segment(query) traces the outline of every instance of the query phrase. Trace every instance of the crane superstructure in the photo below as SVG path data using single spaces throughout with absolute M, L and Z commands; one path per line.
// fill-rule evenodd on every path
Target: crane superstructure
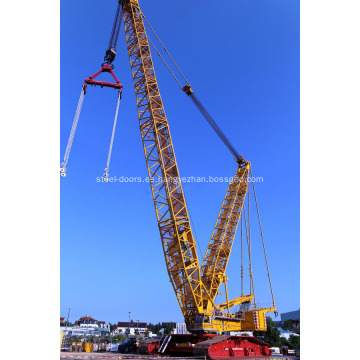
M 119 0 L 109 44 L 101 70 L 92 77 L 86 79 L 82 91 L 86 93 L 87 84 L 111 87 L 119 90 L 119 102 L 121 97 L 122 86 L 113 73 L 113 62 L 116 56 L 116 45 L 122 19 L 124 23 L 126 39 L 136 98 L 140 130 L 155 209 L 167 270 L 189 332 L 193 334 L 192 342 L 199 353 L 215 358 L 223 355 L 210 354 L 214 344 L 234 342 L 230 347 L 235 357 L 247 357 L 244 345 L 241 352 L 234 352 L 236 347 L 241 348 L 242 337 L 220 337 L 215 334 L 233 331 L 266 331 L 266 313 L 276 310 L 275 301 L 271 307 L 261 308 L 256 306 L 253 284 L 252 271 L 250 262 L 250 293 L 229 300 L 228 295 L 226 270 L 238 225 L 242 216 L 247 221 L 243 211 L 249 188 L 248 178 L 251 171 L 251 165 L 235 149 L 197 98 L 188 82 L 182 88 L 195 104 L 232 153 L 236 162 L 236 172 L 229 184 L 203 260 L 200 265 L 195 240 L 181 182 L 168 122 L 161 97 L 151 54 L 149 41 L 145 28 L 146 19 L 140 8 L 138 0 Z M 245 340 L 259 353 L 256 355 L 268 355 L 268 347 L 254 338 Z M 110 72 L 116 83 L 95 82 L 94 78 L 103 72 Z M 215 302 L 221 284 L 225 284 L 226 301 L 216 306 Z M 164 339 L 159 345 L 161 352 L 171 348 L 171 340 Z M 240 305 L 242 311 L 232 312 L 229 310 Z M 179 343 L 186 343 L 186 339 L 182 342 L 178 339 L 173 343 L 173 347 Z M 62 168 L 63 175 L 66 164 Z M 254 307 L 249 308 L 254 301 Z
M 123 5 L 123 16 L 127 45 L 137 102 L 139 122 L 149 177 L 156 180 L 150 182 L 168 273 L 189 331 L 207 331 L 266 330 L 265 312 L 275 311 L 275 308 L 257 309 L 258 326 L 254 326 L 254 311 L 245 312 L 245 320 L 239 322 L 236 315 L 224 314 L 217 319 L 215 312 L 219 307 L 214 304 L 220 285 L 226 281 L 225 272 L 247 191 L 250 166 L 236 151 L 238 169 L 229 185 L 208 246 L 202 265 L 200 266 L 196 250 L 196 244 L 192 230 L 178 169 L 168 123 L 157 82 L 143 17 L 138 0 L 124 0 Z M 232 306 L 251 301 L 255 295 L 249 294 L 230 301 Z M 191 96 L 193 92 L 186 87 L 185 91 Z M 220 308 L 225 308 L 228 304 L 221 304 Z

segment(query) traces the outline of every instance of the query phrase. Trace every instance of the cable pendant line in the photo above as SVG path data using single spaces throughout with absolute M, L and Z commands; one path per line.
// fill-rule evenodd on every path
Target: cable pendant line
M 220 138 L 228 149 L 233 155 L 236 161 L 240 162 L 245 163 L 245 161 L 242 157 L 237 151 L 228 139 L 212 117 L 201 103 L 194 93 L 191 93 L 189 96 L 192 100 L 200 112 Z M 156 52 L 179 86 L 183 91 L 183 88 L 178 80 L 156 47 L 153 43 L 149 37 L 148 39 L 150 43 Z
M 248 234 L 246 218 L 246 214 L 244 211 L 244 219 L 245 231 L 247 242 L 248 248 L 249 266 L 250 285 L 250 294 L 253 294 L 254 296 L 254 303 L 256 309 L 255 289 L 254 286 L 252 270 L 251 255 L 251 245 L 250 240 Z
M 178 84 L 181 89 L 182 89 L 182 87 L 180 83 L 165 61 L 156 47 L 149 37 L 147 37 L 148 40 L 154 49 L 157 54 L 160 58 L 175 80 Z M 197 235 L 196 231 L 191 215 L 190 210 L 188 210 L 189 214 L 189 217 L 191 225 L 194 230 L 195 240 L 200 251 L 201 256 L 203 259 L 203 255 Z M 105 170 L 104 178 L 105 180 L 106 168 Z M 187 201 L 184 194 L 185 202 L 187 202 Z M 107 167 L 108 169 L 108 164 Z
M 251 255 L 251 228 L 250 211 L 250 193 L 251 189 L 249 186 L 249 182 L 247 178 L 248 188 L 248 224 L 249 242 L 249 250 Z M 253 278 L 252 268 L 251 266 L 252 283 L 254 294 L 255 296 L 255 292 Z M 256 309 L 256 301 L 254 297 L 254 303 Z
M 188 205 L 188 212 L 191 225 L 191 226 L 194 231 L 195 239 L 197 246 L 199 249 L 201 257 L 201 261 L 204 258 L 202 250 L 198 238 L 195 227 L 194 223 L 192 219 L 190 208 Z M 189 205 L 189 203 L 186 198 L 185 195 L 186 194 L 183 194 L 184 198 L 186 204 Z
M 209 124 L 217 134 L 223 142 L 224 144 L 233 155 L 236 161 L 241 163 L 245 163 L 244 159 L 234 147 L 228 139 L 223 132 L 209 113 L 206 109 L 201 103 L 197 97 L 194 93 L 192 93 L 188 96 L 191 98 L 195 105 Z
M 73 142 L 77 126 L 81 111 L 85 94 L 85 90 L 83 85 L 80 95 L 78 103 L 73 122 L 68 141 L 63 161 L 61 165 L 60 173 L 62 177 L 66 177 L 66 169 L 68 162 L 70 154 L 71 149 Z
M 118 40 L 118 38 L 121 26 L 123 14 L 123 5 L 119 0 L 112 29 L 109 42 L 108 47 L 105 53 L 104 59 L 106 63 L 113 67 L 112 63 L 114 62 L 116 55 L 116 48 Z
M 273 305 L 275 308 L 275 303 L 272 286 L 270 275 L 266 251 L 261 222 L 260 219 L 260 214 L 258 206 L 257 198 L 255 188 L 254 182 L 252 181 L 253 190 L 254 194 L 254 198 L 255 200 L 258 218 L 259 225 L 261 236 L 264 253 L 264 254 L 266 265 L 268 276 L 271 293 L 272 297 Z M 253 178 L 252 170 L 250 166 L 250 170 L 251 178 Z
M 141 15 L 144 19 L 159 42 L 162 46 L 164 50 L 171 60 L 183 78 L 188 85 L 189 83 L 185 76 L 180 69 L 168 51 L 153 28 L 148 21 L 143 12 L 141 12 Z
M 249 251 L 251 255 L 251 241 L 250 224 L 250 194 L 249 181 L 248 183 L 248 224 L 249 240 Z M 251 269 L 251 277 L 253 280 L 252 273 L 252 266 Z M 254 286 L 254 281 L 253 283 L 253 288 Z
M 249 269 L 249 276 L 250 290 L 250 294 L 252 294 L 252 274 L 251 267 L 252 269 L 251 260 L 251 250 L 249 250 L 249 243 L 247 226 L 246 217 L 246 210 L 244 205 L 244 213 L 243 215 L 244 219 L 244 223 L 246 242 L 248 251 Z
M 120 29 L 122 21 L 121 21 L 123 9 L 122 5 L 119 1 L 118 6 L 116 12 L 114 21 L 110 38 L 108 46 L 108 49 L 115 48 L 117 43 Z
M 251 254 L 251 239 L 250 222 L 250 189 L 248 185 L 248 231 L 250 252 Z
M 243 279 L 244 275 L 243 270 L 243 213 L 241 217 L 240 216 L 241 226 L 241 296 L 243 296 Z
M 104 178 L 104 182 L 108 182 L 109 173 L 109 169 L 112 152 L 114 139 L 117 122 L 119 109 L 121 98 L 121 91 L 119 91 L 117 103 L 116 110 L 113 127 L 112 132 L 109 149 L 107 161 L 104 174 L 103 176 Z
M 179 81 L 164 59 L 156 47 L 149 37 L 148 38 L 148 39 L 150 43 L 164 64 L 171 74 L 172 76 L 175 80 L 181 89 L 183 89 Z
M 192 92 L 186 94 L 191 98 L 191 99 L 200 112 L 220 138 L 228 149 L 233 155 L 236 161 L 241 163 L 245 163 L 245 160 L 234 147 L 226 136 L 209 113 L 201 103 L 197 97 L 191 89 Z M 153 48 L 164 64 L 181 89 L 184 91 L 184 88 L 181 84 L 178 79 L 175 75 L 150 38 L 148 36 L 148 39 Z M 188 85 L 189 83 L 173 59 L 149 23 L 143 13 L 141 13 L 147 23 L 153 32 L 176 67 Z

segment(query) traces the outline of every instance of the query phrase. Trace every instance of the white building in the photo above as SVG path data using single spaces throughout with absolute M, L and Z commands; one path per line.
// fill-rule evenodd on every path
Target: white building
M 175 326 L 174 334 L 189 334 L 188 330 L 187 332 L 186 324 L 184 323 L 176 323 L 176 328 Z
M 121 334 L 126 334 L 129 332 L 130 335 L 135 335 L 137 331 L 139 334 L 144 335 L 148 332 L 147 325 L 145 322 L 135 322 L 132 321 L 128 322 L 118 322 L 117 327 L 112 333 L 116 335 Z
M 231 331 L 230 334 L 230 336 L 253 336 L 253 332 L 249 331 L 241 331 L 235 332 L 237 331 Z
M 102 336 L 108 334 L 109 334 L 110 330 L 106 328 L 101 328 L 97 327 L 97 328 L 90 326 L 91 327 L 77 326 L 61 326 L 59 330 L 64 332 L 64 336 Z
M 86 315 L 84 316 L 83 316 L 78 320 L 75 321 L 75 325 L 86 328 L 91 328 L 89 327 L 96 328 L 110 328 L 110 325 L 105 323 L 105 321 L 101 321 L 93 319 L 91 316 L 87 315 Z
M 298 336 L 300 335 L 292 332 L 293 331 L 287 330 L 283 330 L 282 328 L 278 328 L 278 329 L 280 333 L 280 337 L 282 337 L 286 339 L 287 340 L 291 339 L 290 338 L 290 336 Z

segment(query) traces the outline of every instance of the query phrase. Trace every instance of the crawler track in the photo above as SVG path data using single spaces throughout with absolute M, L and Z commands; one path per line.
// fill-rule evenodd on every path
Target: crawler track
M 208 359 L 216 360 L 225 359 L 244 359 L 249 358 L 254 359 L 255 357 L 260 359 L 269 358 L 271 355 L 268 344 L 253 337 L 239 336 L 232 336 L 220 335 L 207 340 L 197 343 L 194 348 L 194 356 L 204 356 Z

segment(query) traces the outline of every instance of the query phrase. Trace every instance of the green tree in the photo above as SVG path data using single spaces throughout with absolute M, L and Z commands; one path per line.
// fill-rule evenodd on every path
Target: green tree
M 121 334 L 114 336 L 112 339 L 113 342 L 116 343 L 120 343 L 124 342 L 126 338 L 125 335 Z
M 64 322 L 60 322 L 60 326 L 70 326 L 68 327 L 73 326 L 75 326 L 71 323 L 66 321 Z
M 158 334 L 162 327 L 160 323 L 156 324 L 152 324 L 150 322 L 147 326 L 147 328 L 155 334 Z
M 289 339 L 289 343 L 291 347 L 295 350 L 300 350 L 300 336 L 291 335 Z
M 173 330 L 173 326 L 172 323 L 169 323 L 165 325 L 164 330 L 164 334 L 171 334 Z
M 291 319 L 287 319 L 289 320 L 285 320 L 283 325 L 281 325 L 281 328 L 284 330 L 292 330 L 293 322 Z
M 117 324 L 111 324 L 110 322 L 110 330 L 111 332 L 117 329 Z
M 280 333 L 276 325 L 273 320 L 269 317 L 267 317 L 267 330 L 266 332 L 260 331 L 254 331 L 253 333 L 254 337 L 258 338 L 258 339 L 263 341 L 269 343 L 271 347 L 278 347 L 282 346 L 284 342 L 282 339 L 287 340 L 285 339 L 280 337 Z

